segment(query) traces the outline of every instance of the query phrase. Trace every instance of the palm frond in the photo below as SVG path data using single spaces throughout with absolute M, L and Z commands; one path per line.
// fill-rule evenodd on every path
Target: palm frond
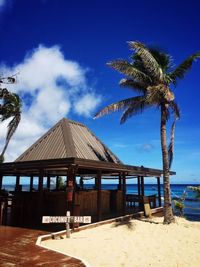
M 198 58 L 200 58 L 200 52 L 197 52 L 190 56 L 179 65 L 175 70 L 168 74 L 168 76 L 172 79 L 172 83 L 173 82 L 175 86 L 177 82 L 177 79 L 181 79 L 184 78 L 185 75 L 192 66 L 193 62 Z
M 0 112 L 1 117 L 0 120 L 3 121 L 7 119 L 16 115 L 16 114 L 21 112 L 21 107 L 22 105 L 20 97 L 16 94 L 12 93 L 10 93 L 5 96 L 4 95 L 3 101 L 3 105 L 1 107 L 1 114 Z
M 134 115 L 139 114 L 137 113 L 142 113 L 144 109 L 153 106 L 151 105 L 150 104 L 146 102 L 146 100 L 145 96 L 141 96 L 140 98 L 134 100 L 131 104 L 132 105 L 129 105 L 123 113 L 120 120 L 120 124 L 122 124 L 126 122 L 126 120 Z
M 163 72 L 164 73 L 168 71 L 172 66 L 173 60 L 171 56 L 161 49 L 157 47 L 149 47 L 149 50 L 158 63 L 161 68 L 162 68 Z
M 148 48 L 143 44 L 139 42 L 135 42 L 131 41 L 127 43 L 129 44 L 129 46 L 135 51 L 138 56 L 142 59 L 144 67 L 146 71 L 149 75 L 151 77 L 154 79 L 158 80 L 158 81 L 162 79 L 163 76 L 162 71 L 157 61 Z
M 177 103 L 175 101 L 171 101 L 169 104 L 170 108 L 171 106 L 172 112 L 173 112 L 175 117 L 178 119 L 180 118 L 180 110 Z
M 10 141 L 11 138 L 15 132 L 20 122 L 21 118 L 21 114 L 19 113 L 15 115 L 13 119 L 9 122 L 8 126 L 8 130 L 6 138 L 6 141 Z
M 169 165 L 169 169 L 170 169 L 172 164 L 174 151 L 174 143 L 175 129 L 177 118 L 175 117 L 171 128 L 170 141 L 170 143 L 168 147 L 168 151 Z
M 3 105 L 1 105 L 0 114 L 0 120 L 3 121 L 9 118 L 13 117 L 13 119 L 9 122 L 8 127 L 6 139 L 5 144 L 4 146 L 1 154 L 0 157 L 2 160 L 4 158 L 4 154 L 6 150 L 11 138 L 16 130 L 21 119 L 21 101 L 20 97 L 16 94 L 8 92 L 7 89 L 3 91 L 2 92 L 2 99 Z
M 134 67 L 134 66 L 127 61 L 125 60 L 117 60 L 107 63 L 107 65 L 113 68 L 121 73 L 134 79 L 137 81 L 147 83 L 151 83 L 152 81 L 150 77 L 151 76 L 149 76 L 143 72 Z
M 143 96 L 137 96 L 135 97 L 134 97 L 122 100 L 115 103 L 109 105 L 104 108 L 95 114 L 94 119 L 98 118 L 111 113 L 117 111 L 123 110 L 130 106 L 131 105 L 136 102 L 139 102 L 142 97 L 143 99 Z
M 145 92 L 148 85 L 144 83 L 135 81 L 133 79 L 129 79 L 123 78 L 125 79 L 121 79 L 119 83 L 120 86 L 123 87 L 128 87 L 136 91 L 144 93 Z
M 8 129 L 6 137 L 6 141 L 1 154 L 0 157 L 4 158 L 3 157 L 5 152 L 10 141 L 18 126 L 20 122 L 21 118 L 21 114 L 19 113 L 15 115 L 13 119 L 9 122 L 8 127 Z

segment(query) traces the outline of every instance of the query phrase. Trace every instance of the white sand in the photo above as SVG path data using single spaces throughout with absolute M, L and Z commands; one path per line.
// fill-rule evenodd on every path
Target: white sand
M 85 260 L 93 267 L 116 267 L 120 266 L 129 267 L 145 267 L 149 266 L 156 267 L 200 267 L 200 222 L 190 222 L 184 219 L 176 218 L 176 224 L 164 225 L 161 223 L 163 219 L 161 218 L 153 218 L 153 222 L 160 222 L 159 224 L 152 223 L 135 220 L 130 221 L 130 223 L 117 225 L 113 223 L 82 231 L 72 234 L 70 239 L 51 240 L 43 241 L 42 245 L 50 249 L 55 249 L 61 252 L 63 252 Z

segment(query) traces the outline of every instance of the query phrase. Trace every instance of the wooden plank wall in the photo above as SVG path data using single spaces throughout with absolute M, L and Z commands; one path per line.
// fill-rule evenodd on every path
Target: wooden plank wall
M 76 192 L 75 197 L 75 205 L 80 205 L 80 215 L 96 215 L 97 213 L 97 191 L 95 190 L 90 190 L 88 191 L 82 191 Z M 110 211 L 110 191 L 102 190 L 102 213 L 109 213 Z

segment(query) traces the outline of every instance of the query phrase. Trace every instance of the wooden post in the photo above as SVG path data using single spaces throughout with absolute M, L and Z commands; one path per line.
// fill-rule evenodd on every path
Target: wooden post
M 141 195 L 144 196 L 145 195 L 144 188 L 144 178 L 145 177 L 141 176 Z
M 122 180 L 121 173 L 119 173 L 118 184 L 118 190 L 122 190 Z
M 123 215 L 127 214 L 126 213 L 126 174 L 124 171 L 122 174 L 123 188 L 122 186 L 123 200 Z
M 58 191 L 59 187 L 59 181 L 58 183 L 59 179 L 59 176 L 56 176 L 56 191 Z
M 21 191 L 20 190 L 20 177 L 18 174 L 16 177 L 16 181 L 15 192 Z
M 140 200 L 139 206 L 141 210 L 144 210 L 144 194 L 145 196 L 144 189 L 144 178 L 142 175 L 140 178 L 141 185 L 140 183 L 141 187 L 141 194 L 142 198 Z
M 141 187 L 140 180 L 140 176 L 137 177 L 138 183 L 138 194 L 140 197 L 141 193 Z
M 81 190 L 85 189 L 84 188 L 84 184 L 83 177 L 80 177 L 80 181 L 79 185 Z
M 42 222 L 43 208 L 43 176 L 44 174 L 42 169 L 40 170 L 39 171 L 39 175 L 38 179 L 39 177 L 38 188 L 39 197 L 38 200 L 38 205 L 39 203 L 38 207 L 39 211 L 38 209 L 39 219 L 39 224 L 43 223 Z
M 32 192 L 33 188 L 33 175 L 31 175 L 30 178 L 30 192 Z
M 101 220 L 102 212 L 102 200 L 101 185 L 101 171 L 98 171 L 97 174 L 97 178 L 96 176 L 97 182 L 97 221 L 100 221 Z
M 2 190 L 3 178 L 3 177 L 4 176 L 0 175 L 0 190 Z
M 39 179 L 38 186 L 38 190 L 40 193 L 43 192 L 43 170 L 40 170 L 39 173 Z
M 74 189 L 75 185 L 75 166 L 71 165 L 68 167 L 67 176 L 66 190 L 67 192 L 67 210 L 70 211 L 73 216 L 74 214 L 75 197 Z
M 160 208 L 162 204 L 161 203 L 161 194 L 160 181 L 160 177 L 157 177 L 157 182 L 158 196 L 158 202 Z
M 47 188 L 50 192 L 51 181 L 51 178 L 49 174 L 47 177 Z
M 98 177 L 95 177 L 95 182 L 94 189 L 97 190 L 98 190 Z

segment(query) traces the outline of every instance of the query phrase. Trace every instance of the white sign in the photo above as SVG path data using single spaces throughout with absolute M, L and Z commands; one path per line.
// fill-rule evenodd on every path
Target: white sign
M 42 223 L 81 223 L 86 224 L 91 223 L 91 216 L 69 216 L 71 217 L 67 216 L 43 216 L 42 219 Z

